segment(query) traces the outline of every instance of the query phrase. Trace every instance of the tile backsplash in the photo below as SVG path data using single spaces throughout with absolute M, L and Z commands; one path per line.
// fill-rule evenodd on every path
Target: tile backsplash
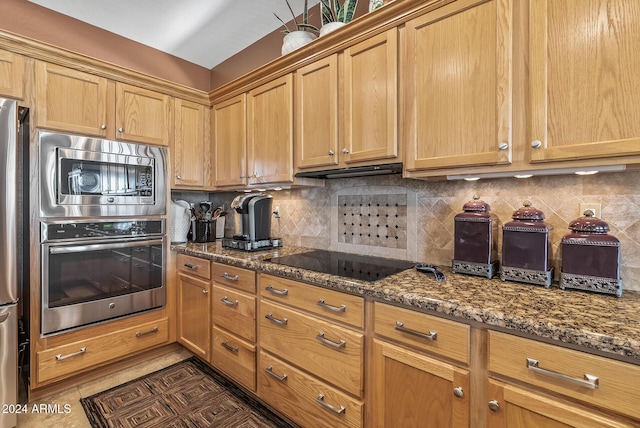
M 560 269 L 560 243 L 563 236 L 569 232 L 568 222 L 580 217 L 580 203 L 600 203 L 602 207 L 602 219 L 608 223 L 612 234 L 621 241 L 621 273 L 624 289 L 640 291 L 640 170 L 618 173 L 606 173 L 589 176 L 552 176 L 523 179 L 495 179 L 472 182 L 458 181 L 425 181 L 402 179 L 399 175 L 327 180 L 325 187 L 301 189 L 273 192 L 274 202 L 280 209 L 280 218 L 273 220 L 272 235 L 284 238 L 286 243 L 302 246 L 413 260 L 450 266 L 453 255 L 453 240 L 454 216 L 462 211 L 462 206 L 476 194 L 491 206 L 491 211 L 499 217 L 501 225 L 511 220 L 511 215 L 527 200 L 545 213 L 546 221 L 554 228 L 550 233 L 553 261 L 558 276 Z

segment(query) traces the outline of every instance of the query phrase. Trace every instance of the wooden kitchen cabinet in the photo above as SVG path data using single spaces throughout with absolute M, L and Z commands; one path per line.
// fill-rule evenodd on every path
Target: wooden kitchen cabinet
M 261 273 L 258 280 L 261 297 L 259 305 L 259 345 L 261 350 L 258 365 L 258 396 L 302 426 L 314 426 L 321 420 L 323 426 L 348 427 L 361 427 L 364 423 L 364 368 L 365 342 L 362 330 L 345 325 L 345 314 L 353 311 L 352 318 L 346 321 L 356 324 L 363 319 L 363 298 L 349 295 Z M 340 295 L 346 297 L 344 301 L 340 299 Z M 361 299 L 358 303 L 350 299 Z M 323 306 L 330 306 L 334 309 L 328 309 Z
M 474 166 L 507 164 L 511 162 L 512 84 L 512 27 L 513 23 L 512 0 L 494 0 L 488 1 L 465 0 L 453 2 L 406 23 L 406 77 L 402 83 L 406 101 L 404 143 L 406 151 L 406 171 L 423 171 Z
M 177 341 L 206 361 L 210 361 L 211 321 L 211 298 L 210 261 L 190 256 L 179 254 L 177 258 L 177 266 L 178 270 L 177 277 Z
M 339 159 L 338 118 L 338 55 L 334 54 L 298 69 L 295 73 L 295 112 L 296 136 L 295 140 L 296 154 L 296 169 L 303 169 L 313 167 L 336 167 Z
M 495 331 L 489 331 L 489 367 L 490 377 L 487 398 L 491 410 L 488 415 L 489 426 L 514 426 L 508 423 L 518 417 L 528 423 L 518 426 L 556 426 L 552 425 L 536 425 L 537 421 L 559 421 L 571 426 L 637 426 L 640 422 L 640 409 L 637 405 L 640 400 L 640 392 L 636 386 L 640 373 L 639 366 L 554 345 Z M 544 398 L 551 393 L 565 398 L 558 400 Z M 583 415 L 584 419 L 578 418 L 569 423 L 573 414 Z M 518 388 L 514 381 L 519 385 L 523 383 L 531 386 Z M 604 417 L 605 412 L 613 416 Z
M 4 50 L 0 50 L 0 96 L 20 99 L 24 98 L 24 88 L 25 66 L 24 57 Z
M 461 365 L 451 363 L 439 356 L 449 356 L 464 362 L 469 353 L 469 326 L 409 310 L 374 302 L 374 330 L 376 338 L 372 341 L 373 375 L 368 387 L 372 389 L 373 426 L 384 427 L 405 427 L 409 426 L 432 427 L 470 427 L 470 378 L 469 370 Z
M 218 263 L 212 263 L 212 279 L 213 283 L 212 304 L 212 340 L 211 365 L 223 372 L 249 390 L 255 393 L 256 389 L 257 334 L 256 329 L 256 303 L 255 289 L 256 275 L 254 271 Z
M 528 144 L 530 161 L 534 163 L 591 159 L 596 166 L 599 159 L 618 157 L 623 164 L 625 156 L 640 155 L 640 95 L 637 71 L 640 65 L 640 3 L 631 1 L 615 0 L 605 2 L 561 1 L 538 0 L 529 2 L 529 84 L 531 133 Z
M 245 93 L 213 105 L 211 118 L 214 154 L 213 183 L 215 187 L 236 186 L 247 185 L 247 111 L 246 94 Z
M 383 33 L 371 37 L 364 41 L 345 49 L 343 56 L 343 68 L 342 77 L 344 89 L 343 96 L 343 104 L 344 116 L 342 145 L 339 149 L 340 160 L 349 166 L 355 163 L 374 160 L 388 160 L 392 162 L 398 158 L 398 29 L 393 28 Z
M 40 61 L 36 61 L 36 126 L 48 129 L 119 140 L 160 145 L 168 145 L 171 137 L 171 97 L 156 92 L 117 82 L 95 75 Z
M 249 91 L 247 95 L 247 154 L 248 184 L 261 184 L 293 181 L 293 77 L 290 73 Z
M 209 136 L 210 110 L 203 105 L 176 98 L 175 103 L 175 133 L 172 150 L 173 162 L 173 186 L 177 188 L 193 188 L 200 189 L 210 186 L 211 162 L 211 154 Z

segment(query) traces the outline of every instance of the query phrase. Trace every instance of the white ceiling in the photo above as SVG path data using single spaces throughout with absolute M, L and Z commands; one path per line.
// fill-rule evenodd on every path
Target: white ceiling
M 28 0 L 34 3 L 72 17 L 210 69 L 232 56 L 281 26 L 280 22 L 272 15 L 275 13 L 287 22 L 291 19 L 291 14 L 284 0 Z M 297 16 L 301 14 L 305 0 L 288 0 Z M 309 9 L 320 0 L 308 0 Z

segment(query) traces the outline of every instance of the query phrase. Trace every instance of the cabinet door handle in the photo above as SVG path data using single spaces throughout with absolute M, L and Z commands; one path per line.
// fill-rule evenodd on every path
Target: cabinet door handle
M 224 340 L 221 344 L 222 346 L 231 352 L 237 353 L 239 349 L 238 345 L 234 346 L 229 345 L 227 340 Z
M 324 336 L 324 332 L 320 332 L 316 335 L 316 339 L 322 342 L 323 343 L 336 348 L 341 349 L 346 347 L 346 341 L 342 340 L 339 341 L 341 342 L 335 342 L 325 338 Z
M 542 142 L 539 140 L 535 140 L 531 142 L 531 146 L 532 148 L 537 149 L 541 147 L 542 146 Z
M 349 152 L 350 151 L 346 148 L 343 148 L 342 153 L 344 154 L 348 154 Z
M 316 399 L 316 402 L 325 408 L 337 414 L 340 414 L 345 413 L 346 408 L 343 406 L 341 404 L 339 408 L 337 408 L 324 401 L 324 395 L 320 393 Z
M 503 142 L 499 144 L 498 148 L 502 151 L 507 150 L 509 148 L 509 144 L 507 142 Z
M 108 127 L 107 126 L 106 124 L 102 124 L 100 128 L 103 130 L 104 130 Z
M 285 373 L 281 376 L 280 376 L 274 372 L 273 373 L 273 368 L 270 364 L 269 366 L 265 368 L 265 372 L 271 376 L 282 382 L 286 381 L 287 379 L 287 374 Z
M 236 275 L 232 277 L 226 272 L 224 272 L 221 276 L 221 278 L 236 282 L 239 280 L 239 276 L 237 275 Z
M 208 294 L 208 290 L 203 289 L 202 292 L 203 295 L 207 295 Z
M 335 154 L 333 150 L 329 150 L 328 153 L 329 156 L 334 156 Z
M 399 331 L 417 336 L 430 341 L 437 341 L 437 332 L 431 331 L 427 334 L 413 330 L 404 327 L 404 323 L 400 321 L 396 321 L 395 329 Z
M 499 410 L 500 406 L 498 401 L 496 400 L 492 400 L 488 402 L 488 406 L 491 411 L 495 412 Z
M 136 333 L 136 337 L 142 337 L 151 334 L 156 333 L 159 331 L 158 327 L 154 327 L 154 328 L 148 331 L 144 332 L 138 332 Z
M 120 127 L 119 129 L 118 127 L 118 132 L 122 133 L 123 131 L 124 133 L 124 128 Z
M 238 300 L 233 301 L 229 300 L 227 296 L 225 296 L 220 300 L 224 303 L 230 306 L 238 306 L 239 302 Z
M 265 287 L 265 290 L 269 291 L 274 294 L 279 295 L 288 295 L 288 289 L 279 290 L 274 288 L 272 285 L 267 285 L 269 286 Z
M 337 312 L 346 312 L 346 305 L 342 304 L 340 307 L 327 304 L 324 299 L 320 299 L 317 303 L 317 305 L 330 310 Z
M 453 388 L 453 393 L 455 397 L 459 398 L 463 398 L 464 397 L 464 393 L 462 387 L 458 387 L 460 386 Z
M 599 388 L 599 378 L 596 376 L 588 374 L 584 374 L 584 380 L 546 369 L 540 368 L 539 365 L 539 361 L 531 358 L 526 357 L 527 365 L 527 369 L 536 373 L 548 376 L 555 379 L 565 381 L 577 385 L 593 389 Z
M 288 319 L 286 318 L 284 318 L 281 320 L 277 318 L 276 319 L 270 311 L 265 317 L 266 318 L 275 323 L 279 325 L 284 325 L 288 324 Z
M 176 179 L 181 180 L 182 179 L 181 175 L 177 175 L 176 178 Z
M 86 353 L 86 347 L 83 347 L 77 352 L 62 356 L 64 355 L 60 354 L 56 355 L 56 360 L 59 361 L 69 358 L 73 357 Z
M 194 265 L 187 263 L 185 263 L 184 266 L 185 267 L 189 269 L 196 270 L 197 270 L 199 266 L 198 265 Z

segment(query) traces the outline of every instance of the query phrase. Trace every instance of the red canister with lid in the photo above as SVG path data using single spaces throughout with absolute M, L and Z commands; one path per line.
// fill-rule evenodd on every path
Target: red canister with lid
M 490 212 L 490 205 L 480 200 L 479 196 L 475 195 L 473 200 L 464 204 L 463 208 L 464 212 L 457 214 L 454 219 L 454 259 L 452 263 L 452 272 L 463 273 L 491 278 L 498 272 L 497 240 L 498 236 L 498 219 L 496 215 Z
M 533 207 L 530 201 L 525 201 L 522 207 L 514 212 L 512 216 L 513 221 L 503 224 L 502 264 L 501 262 L 500 276 L 503 281 L 508 280 L 522 282 L 549 287 L 553 279 L 553 268 L 551 264 L 551 246 L 549 240 L 549 233 L 553 228 L 544 221 L 544 212 Z
M 615 237 L 608 234 L 610 229 L 607 223 L 594 216 L 592 211 L 586 210 L 583 216 L 571 222 L 568 227 L 573 231 L 562 238 L 562 264 L 560 284 L 561 289 L 576 289 L 620 296 L 622 292 L 622 281 L 620 277 L 620 241 Z

